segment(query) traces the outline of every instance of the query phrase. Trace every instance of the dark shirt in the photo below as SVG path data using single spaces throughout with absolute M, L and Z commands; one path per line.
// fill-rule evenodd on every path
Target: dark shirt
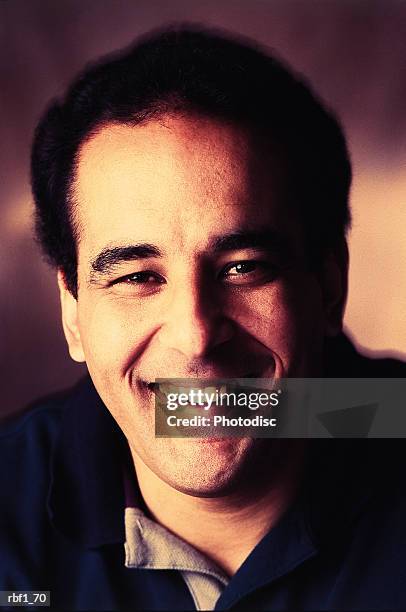
M 175 570 L 155 570 L 127 568 L 124 562 L 124 496 L 122 472 L 123 459 L 128 451 L 124 436 L 96 393 L 90 378 L 86 378 L 71 392 L 46 400 L 4 429 L 0 445 L 0 590 L 50 590 L 52 610 L 171 610 L 194 609 L 193 600 L 181 575 Z M 258 544 L 226 586 L 215 609 L 290 610 L 406 610 L 406 522 L 405 447 L 403 440 L 361 439 L 326 439 L 311 441 L 306 473 L 302 489 L 295 503 L 272 530 Z M 326 374 L 340 376 L 405 377 L 406 365 L 392 360 L 371 361 L 359 355 L 347 340 L 341 339 L 341 349 L 336 343 L 337 370 L 332 355 L 327 359 Z

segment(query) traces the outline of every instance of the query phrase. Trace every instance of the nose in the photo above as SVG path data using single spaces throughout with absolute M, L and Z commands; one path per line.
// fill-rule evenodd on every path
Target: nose
M 234 323 L 223 313 L 224 307 L 220 297 L 206 287 L 199 286 L 190 282 L 172 289 L 165 308 L 166 312 L 162 313 L 162 324 L 159 330 L 159 342 L 167 348 L 180 352 L 190 360 L 206 357 L 217 347 L 229 341 L 234 335 Z

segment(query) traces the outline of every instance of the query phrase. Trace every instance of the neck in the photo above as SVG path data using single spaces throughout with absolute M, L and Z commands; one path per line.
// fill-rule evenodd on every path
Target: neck
M 177 490 L 158 477 L 139 457 L 132 449 L 132 453 L 141 494 L 151 516 L 158 522 L 210 558 L 230 576 L 234 574 L 256 545 L 269 530 L 276 524 L 292 503 L 297 493 L 301 478 L 305 452 L 305 445 L 303 440 L 278 440 L 280 459 L 270 475 L 266 465 L 262 464 L 258 474 L 253 475 L 227 494 L 219 497 L 200 497 L 183 493 Z

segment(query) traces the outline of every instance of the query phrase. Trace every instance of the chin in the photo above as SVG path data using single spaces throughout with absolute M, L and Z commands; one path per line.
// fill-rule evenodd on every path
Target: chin
M 243 480 L 247 479 L 247 471 L 258 446 L 262 446 L 262 442 L 251 438 L 237 438 L 209 439 L 189 438 L 172 440 L 164 450 L 160 444 L 159 460 L 153 465 L 148 461 L 150 469 L 162 480 L 175 489 L 183 493 L 198 497 L 219 497 L 229 494 L 240 487 Z

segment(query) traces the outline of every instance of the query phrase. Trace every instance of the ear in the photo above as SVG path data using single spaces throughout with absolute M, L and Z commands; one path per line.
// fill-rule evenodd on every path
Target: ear
M 325 317 L 325 332 L 327 336 L 332 337 L 338 335 L 342 330 L 344 312 L 347 299 L 348 287 L 348 263 L 349 259 L 348 252 L 348 247 L 345 240 L 337 247 L 328 253 L 323 263 L 321 283 L 322 287 Z
M 80 334 L 78 322 L 78 303 L 77 301 L 67 288 L 63 271 L 59 270 L 57 276 L 60 295 L 61 308 L 63 329 L 68 346 L 70 355 L 73 360 L 79 362 L 84 362 L 85 360 Z

